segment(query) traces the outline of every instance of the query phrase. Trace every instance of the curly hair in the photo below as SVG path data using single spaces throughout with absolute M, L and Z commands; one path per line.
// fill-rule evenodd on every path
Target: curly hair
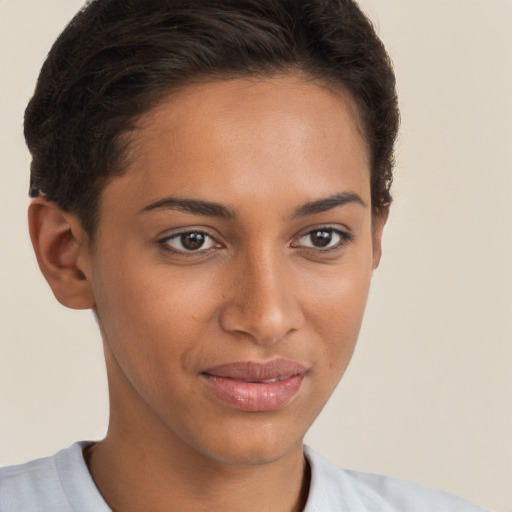
M 137 119 L 172 91 L 195 81 L 256 76 L 266 77 L 278 74 L 298 72 L 329 85 L 349 92 L 357 106 L 370 156 L 372 211 L 377 212 L 390 205 L 394 146 L 399 124 L 399 115 L 394 72 L 389 58 L 371 23 L 353 0 L 92 0 L 73 18 L 54 44 L 42 68 L 34 94 L 25 111 L 25 138 L 32 156 L 30 194 L 34 197 L 40 194 L 63 209 L 77 215 L 87 233 L 93 235 L 98 221 L 98 201 L 107 180 L 123 172 L 123 158 Z

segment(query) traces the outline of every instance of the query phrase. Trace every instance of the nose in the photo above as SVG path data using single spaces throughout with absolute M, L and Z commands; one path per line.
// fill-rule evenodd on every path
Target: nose
M 293 270 L 283 257 L 253 253 L 241 259 L 235 270 L 229 274 L 228 294 L 220 314 L 220 322 L 223 329 L 239 336 L 249 337 L 255 342 L 261 345 L 271 346 L 284 338 L 290 333 L 299 329 L 304 321 L 304 317 L 298 295 L 297 284 Z

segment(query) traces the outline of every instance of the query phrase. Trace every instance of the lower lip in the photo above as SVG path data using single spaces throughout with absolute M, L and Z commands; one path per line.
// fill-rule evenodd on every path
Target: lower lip
M 261 412 L 277 410 L 286 404 L 299 390 L 305 375 L 295 375 L 280 381 L 267 383 L 262 382 L 256 383 L 221 377 L 211 376 L 207 374 L 203 374 L 205 381 L 213 392 L 223 401 L 234 408 L 244 411 L 257 412 Z

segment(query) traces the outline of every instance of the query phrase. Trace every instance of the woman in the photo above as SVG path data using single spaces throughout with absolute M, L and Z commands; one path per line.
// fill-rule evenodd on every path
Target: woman
M 110 394 L 110 427 L 104 441 L 76 444 L 52 457 L 2 471 L 1 510 L 411 510 L 481 510 L 450 495 L 387 478 L 338 470 L 303 445 L 303 436 L 326 402 L 347 367 L 357 339 L 372 273 L 380 261 L 382 232 L 389 212 L 393 146 L 398 126 L 394 76 L 382 43 L 354 2 L 193 2 L 96 0 L 78 14 L 52 48 L 25 116 L 25 135 L 32 155 L 30 233 L 40 268 L 59 302 L 70 308 L 94 310 L 103 338 Z

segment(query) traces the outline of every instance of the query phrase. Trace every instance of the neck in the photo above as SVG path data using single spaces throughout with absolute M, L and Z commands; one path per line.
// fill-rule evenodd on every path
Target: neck
M 195 452 L 192 448 L 177 450 L 171 446 L 156 447 L 147 437 L 131 439 L 127 437 L 123 439 L 111 434 L 113 428 L 109 428 L 109 435 L 102 441 L 90 447 L 84 455 L 91 474 L 100 492 L 112 510 L 127 512 L 145 510 L 173 512 L 180 511 L 220 510 L 227 512 L 243 510 L 247 512 L 266 510 L 277 512 L 297 512 L 304 509 L 309 488 L 309 469 L 303 455 L 302 446 L 294 448 L 281 459 L 272 463 L 255 466 L 231 466 L 209 459 Z

